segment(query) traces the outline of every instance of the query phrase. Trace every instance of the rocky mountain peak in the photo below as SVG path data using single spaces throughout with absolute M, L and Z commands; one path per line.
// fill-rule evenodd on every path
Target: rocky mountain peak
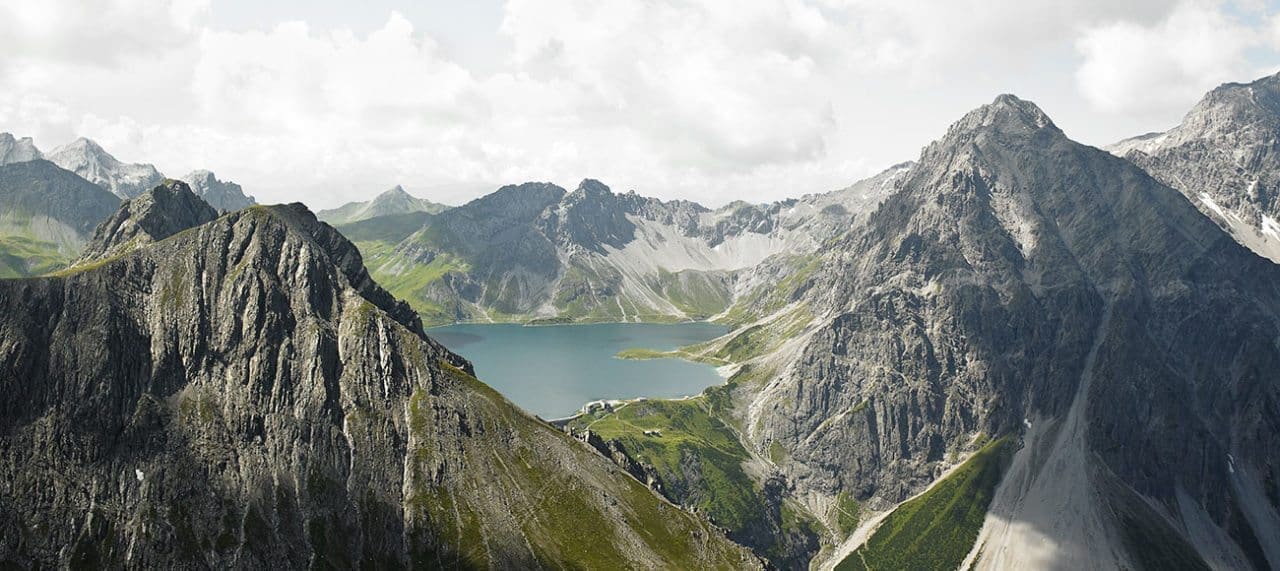
M 611 189 L 599 180 L 591 179 L 584 179 L 572 194 L 578 195 L 599 197 L 608 196 L 613 196 Z
M 473 200 L 465 206 L 480 211 L 500 210 L 516 218 L 529 219 L 535 217 L 548 207 L 560 202 L 566 196 L 566 191 L 557 185 L 549 183 L 528 182 L 523 184 L 503 186 L 493 193 Z
M 1248 83 L 1226 83 L 1212 90 L 1185 116 L 1180 124 L 1167 131 L 1129 138 L 1108 146 L 1107 150 L 1134 163 L 1162 182 L 1180 191 L 1207 216 L 1226 228 L 1237 241 L 1261 255 L 1275 261 L 1280 261 L 1280 185 L 1280 156 L 1275 143 L 1280 134 L 1280 73 Z
M 114 215 L 100 225 L 85 250 L 79 263 L 108 258 L 128 251 L 143 244 L 157 242 L 184 230 L 210 222 L 218 217 L 218 211 L 194 193 L 187 183 L 176 180 L 167 180 L 161 184 L 133 199 L 126 201 Z
M 1280 74 L 1261 78 L 1249 83 L 1226 83 L 1209 92 L 1188 113 L 1179 127 L 1170 132 L 1169 144 L 1177 144 L 1196 138 L 1234 137 L 1243 131 L 1264 131 L 1269 135 L 1280 123 Z
M 1010 94 L 1001 94 L 992 103 L 984 105 L 968 113 L 949 128 L 948 138 L 962 134 L 987 131 L 1009 134 L 1029 134 L 1045 128 L 1057 129 L 1047 115 L 1035 104 Z
M 373 203 L 379 205 L 391 206 L 392 205 L 405 205 L 406 209 L 409 203 L 416 202 L 418 199 L 405 191 L 401 185 L 397 185 L 381 193 L 374 198 Z
M 85 137 L 80 137 L 58 149 L 60 150 L 72 151 L 71 150 L 83 152 L 96 155 L 103 155 L 110 156 L 99 144 L 92 140 Z
M 557 212 L 549 213 L 543 222 L 544 230 L 550 235 L 555 235 L 558 242 L 565 246 L 578 247 L 603 253 L 605 244 L 619 249 L 633 238 L 635 227 L 626 217 L 626 209 L 620 207 L 618 196 L 613 194 L 609 187 L 597 180 L 585 178 L 576 190 L 564 198 Z
M 5 132 L 0 134 L 0 165 L 36 160 L 43 157 L 42 153 L 36 148 L 30 137 L 15 138 L 12 134 Z

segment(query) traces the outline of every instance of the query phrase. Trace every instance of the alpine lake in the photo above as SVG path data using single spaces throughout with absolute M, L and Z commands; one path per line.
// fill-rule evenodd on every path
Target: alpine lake
M 630 349 L 666 351 L 712 339 L 727 332 L 727 327 L 709 323 L 651 324 L 645 323 L 602 323 L 588 324 L 527 326 L 518 324 L 459 324 L 428 329 L 427 334 L 472 362 L 480 379 L 500 392 L 515 404 L 545 419 L 570 417 L 588 402 L 640 398 L 675 398 L 697 394 L 707 387 L 722 383 L 723 379 L 713 366 L 671 358 L 635 360 L 619 358 L 617 353 Z

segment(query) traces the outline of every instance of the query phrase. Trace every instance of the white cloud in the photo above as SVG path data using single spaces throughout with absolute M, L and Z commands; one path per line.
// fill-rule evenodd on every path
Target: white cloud
M 1208 90 L 1225 81 L 1249 80 L 1252 69 L 1244 53 L 1264 38 L 1260 31 L 1227 16 L 1221 3 L 1183 2 L 1166 18 L 1147 26 L 1120 20 L 1087 30 L 1076 43 L 1084 61 L 1077 71 L 1078 85 L 1084 97 L 1104 110 L 1114 112 L 1156 114 L 1185 111 Z
M 0 50 L 5 54 L 5 61 L 34 60 L 46 63 L 74 63 L 119 66 L 138 54 L 168 49 L 184 43 L 208 10 L 208 0 L 102 0 L 89 4 L 75 0 L 0 0 Z
M 0 0 L 0 129 L 33 136 L 46 149 L 81 134 L 97 139 L 123 160 L 152 162 L 170 175 L 207 167 L 268 201 L 304 200 L 318 207 L 363 197 L 398 182 L 438 200 L 458 202 L 505 183 L 544 179 L 570 186 L 585 176 L 660 197 L 687 197 L 714 204 L 740 198 L 767 200 L 838 187 L 893 162 L 908 159 L 961 113 L 1001 92 L 1016 91 L 1045 105 L 1068 132 L 1103 142 L 1146 129 L 1142 121 L 1176 119 L 1208 80 L 1244 78 L 1269 62 L 1250 60 L 1235 33 L 1242 29 L 1216 5 L 1171 5 L 1161 0 L 1059 2 L 1055 0 L 766 0 L 755 2 L 720 0 L 507 0 L 493 45 L 511 46 L 505 62 L 481 73 L 453 61 L 409 19 L 393 12 L 367 33 L 320 27 L 301 18 L 248 29 L 216 29 L 206 0 L 106 0 L 88 6 L 69 0 Z M 1094 107 L 1131 111 L 1154 84 L 1165 99 L 1147 119 L 1096 120 Z

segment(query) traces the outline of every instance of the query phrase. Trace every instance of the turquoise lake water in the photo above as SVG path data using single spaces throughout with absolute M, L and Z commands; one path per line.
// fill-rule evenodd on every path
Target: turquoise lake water
M 479 378 L 525 409 L 546 419 L 566 417 L 574 413 L 586 402 L 604 399 L 625 399 L 639 397 L 668 398 L 699 394 L 704 388 L 724 382 L 713 367 L 675 359 L 625 360 L 614 358 L 619 351 L 630 348 L 644 348 L 664 351 L 714 338 L 727 332 L 726 327 L 705 323 L 679 324 L 596 324 L 528 327 L 514 324 L 470 324 L 431 328 L 428 334 L 472 362 Z

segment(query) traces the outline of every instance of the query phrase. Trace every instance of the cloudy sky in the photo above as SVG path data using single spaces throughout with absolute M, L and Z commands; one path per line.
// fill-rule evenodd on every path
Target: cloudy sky
M 1280 70 L 1280 6 L 1264 1 L 1032 0 L 466 0 L 371 1 L 310 0 L 0 0 L 0 130 L 31 137 L 46 151 L 81 135 L 96 139 L 123 161 L 153 163 L 172 177 L 201 167 L 241 183 L 263 203 L 302 200 L 318 208 L 367 197 L 398 183 L 420 196 L 456 204 L 507 183 L 541 179 L 571 187 L 584 177 L 599 178 L 617 190 L 718 205 L 733 199 L 762 201 L 837 188 L 916 154 L 965 111 L 1008 91 L 1039 103 L 1071 137 L 1095 145 L 1170 126 L 1207 90 L 1224 81 L 1245 81 Z

